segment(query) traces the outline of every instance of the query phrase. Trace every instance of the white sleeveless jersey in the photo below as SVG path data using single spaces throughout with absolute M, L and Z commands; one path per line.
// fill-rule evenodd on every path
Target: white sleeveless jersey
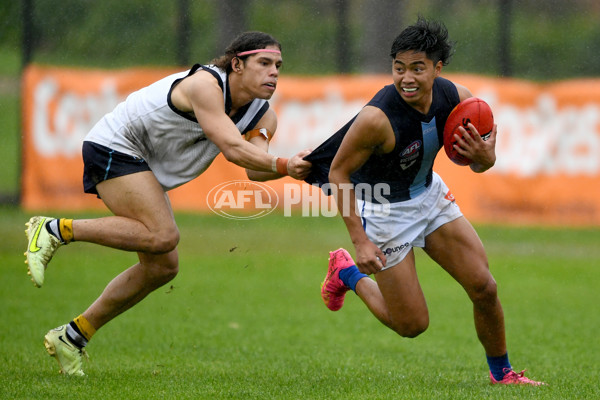
M 197 64 L 191 70 L 171 75 L 131 94 L 110 113 L 106 115 L 93 127 L 84 140 L 94 142 L 120 152 L 144 159 L 148 164 L 165 191 L 175 188 L 195 178 L 205 171 L 220 152 L 219 148 L 207 138 L 193 115 L 181 112 L 171 102 L 171 91 L 175 84 L 200 69 L 210 72 L 218 81 L 224 95 L 225 112 L 229 113 L 231 102 L 226 72 L 213 66 L 201 66 Z M 242 134 L 253 128 L 268 109 L 269 103 L 262 99 L 256 99 L 238 111 L 232 119 Z

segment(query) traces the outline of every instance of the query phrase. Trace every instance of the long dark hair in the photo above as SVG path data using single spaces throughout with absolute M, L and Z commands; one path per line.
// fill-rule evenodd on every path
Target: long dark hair
M 277 46 L 281 52 L 281 45 L 277 39 L 267 33 L 256 31 L 251 31 L 249 32 L 245 32 L 236 37 L 225 50 L 225 54 L 211 61 L 212 64 L 226 71 L 227 74 L 232 73 L 231 60 L 239 53 L 252 50 L 263 49 L 269 46 Z M 244 61 L 249 55 L 237 57 Z

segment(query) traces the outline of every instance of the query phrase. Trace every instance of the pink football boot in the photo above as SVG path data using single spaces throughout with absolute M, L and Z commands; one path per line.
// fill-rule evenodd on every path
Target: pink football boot
M 490 378 L 491 384 L 516 385 L 526 385 L 537 386 L 546 385 L 546 383 L 532 380 L 524 376 L 525 370 L 517 373 L 512 370 L 505 368 L 503 371 L 505 374 L 502 380 L 496 380 L 490 371 Z
M 354 266 L 355 264 L 350 254 L 345 249 L 341 248 L 335 251 L 330 252 L 330 256 L 328 270 L 327 274 L 321 286 L 321 296 L 326 306 L 332 311 L 336 311 L 342 308 L 344 302 L 345 294 L 349 289 L 342 281 L 339 277 L 339 272 L 344 269 Z

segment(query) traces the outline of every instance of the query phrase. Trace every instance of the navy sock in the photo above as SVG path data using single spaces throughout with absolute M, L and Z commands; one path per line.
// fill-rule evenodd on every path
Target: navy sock
M 361 279 L 368 276 L 360 272 L 356 266 L 353 266 L 348 268 L 343 269 L 339 272 L 339 276 L 343 283 L 355 292 L 357 282 Z
M 511 365 L 508 358 L 507 352 L 505 355 L 497 357 L 491 357 L 486 355 L 487 361 L 491 372 L 495 379 L 499 381 L 503 379 L 505 374 L 504 370 L 508 368 L 508 369 L 512 369 Z

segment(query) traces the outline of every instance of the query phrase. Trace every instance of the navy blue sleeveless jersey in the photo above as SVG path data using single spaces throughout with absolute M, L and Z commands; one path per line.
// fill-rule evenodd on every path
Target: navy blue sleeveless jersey
M 372 154 L 365 164 L 350 177 L 354 184 L 365 183 L 372 186 L 383 183 L 389 185 L 390 191 L 381 196 L 391 202 L 404 201 L 415 197 L 424 191 L 431 183 L 435 157 L 443 145 L 443 131 L 445 123 L 451 111 L 459 102 L 459 96 L 455 85 L 448 80 L 439 77 L 434 80 L 432 105 L 426 116 L 410 106 L 403 100 L 394 85 L 387 85 L 375 95 L 367 105 L 381 109 L 389 119 L 395 135 L 395 148 L 388 154 Z M 356 117 L 356 116 L 304 159 L 313 163 L 313 169 L 306 182 L 320 186 L 328 182 L 328 175 L 331 163 L 345 135 Z M 369 198 L 368 191 L 364 200 L 378 202 L 374 198 Z M 357 191 L 357 197 L 362 197 Z

